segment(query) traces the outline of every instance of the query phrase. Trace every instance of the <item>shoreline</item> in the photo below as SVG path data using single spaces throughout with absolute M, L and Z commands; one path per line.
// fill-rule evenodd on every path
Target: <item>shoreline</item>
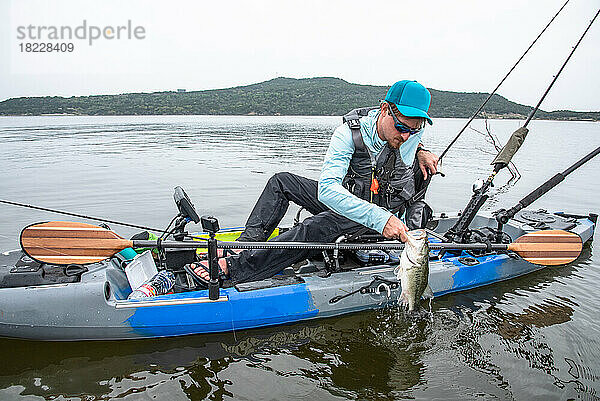
M 145 117 L 176 117 L 180 116 L 199 117 L 339 117 L 343 117 L 340 115 L 299 115 L 291 114 L 289 115 L 277 113 L 273 114 L 259 114 L 255 113 L 241 114 L 80 114 L 58 113 L 49 113 L 47 114 L 0 114 L 0 118 L 21 117 Z M 509 115 L 499 115 L 495 114 L 487 117 L 478 117 L 473 120 L 525 120 L 528 116 L 511 114 Z M 586 118 L 533 118 L 534 121 L 552 121 L 575 122 L 600 122 L 600 119 Z M 432 116 L 432 119 L 467 119 L 471 117 L 439 116 Z

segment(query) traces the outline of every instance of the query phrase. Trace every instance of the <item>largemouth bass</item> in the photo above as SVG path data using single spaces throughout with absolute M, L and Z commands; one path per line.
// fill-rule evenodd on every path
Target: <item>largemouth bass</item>
M 429 272 L 429 249 L 427 235 L 424 229 L 409 231 L 407 234 L 408 238 L 400 258 L 400 262 L 394 271 L 397 277 L 401 282 L 402 290 L 399 299 L 402 305 L 407 306 L 409 312 L 415 311 L 415 307 L 419 307 L 419 302 L 422 296 L 429 298 L 433 298 L 433 294 L 431 289 L 428 284 Z

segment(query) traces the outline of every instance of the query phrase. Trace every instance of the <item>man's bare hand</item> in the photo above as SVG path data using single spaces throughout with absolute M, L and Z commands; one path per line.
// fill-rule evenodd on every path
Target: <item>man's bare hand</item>
M 384 228 L 383 232 L 383 236 L 390 239 L 399 239 L 403 242 L 407 241 L 407 234 L 408 229 L 406 225 L 398 218 L 396 216 L 392 215 L 388 220 Z
M 424 179 L 427 179 L 429 173 L 433 176 L 437 171 L 437 169 L 439 158 L 438 156 L 429 151 L 419 151 L 416 156 L 421 170 L 423 174 Z

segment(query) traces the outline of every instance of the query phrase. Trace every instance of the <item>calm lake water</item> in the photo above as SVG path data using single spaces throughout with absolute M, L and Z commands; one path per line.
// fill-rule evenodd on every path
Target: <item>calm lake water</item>
M 599 235 L 576 262 L 565 267 L 544 270 L 511 281 L 434 300 L 432 321 L 408 322 L 393 309 L 360 313 L 302 324 L 213 335 L 201 335 L 155 340 L 83 343 L 45 343 L 0 339 L 0 399 L 249 399 L 437 399 L 598 400 L 600 396 L 600 257 L 593 249 L 599 245 Z M 342 119 L 335 117 L 155 116 L 118 117 L 0 117 L 0 199 L 9 200 L 159 228 L 164 227 L 177 212 L 172 197 L 173 186 L 183 186 L 201 214 L 218 216 L 222 227 L 243 225 L 266 180 L 274 173 L 286 170 L 317 179 L 330 134 Z M 486 206 L 488 210 L 512 206 L 528 192 L 599 145 L 600 123 L 533 121 L 528 139 L 514 159 L 522 178 L 507 191 L 498 191 Z M 480 133 L 469 129 L 448 153 L 443 166 L 446 178 L 436 177 L 426 197 L 436 212 L 462 210 L 470 197 L 472 181 L 489 176 L 493 148 Z M 574 213 L 600 212 L 599 157 L 578 170 L 531 207 Z M 73 219 L 55 214 L 0 204 L 0 251 L 18 248 L 18 235 L 24 226 L 39 221 Z M 439 154 L 463 125 L 464 119 L 438 119 L 425 135 L 427 147 Z M 522 121 L 492 120 L 488 127 L 503 143 Z M 511 177 L 503 171 L 495 180 L 498 189 Z M 123 237 L 137 230 L 111 225 Z M 472 124 L 477 131 L 486 131 L 482 120 Z M 291 209 L 283 223 L 291 223 L 295 209 Z

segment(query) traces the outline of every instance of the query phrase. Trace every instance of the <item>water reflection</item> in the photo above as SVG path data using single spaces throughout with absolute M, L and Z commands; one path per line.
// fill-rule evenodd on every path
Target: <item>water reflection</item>
M 281 330 L 260 330 L 238 333 L 238 340 L 230 344 L 215 342 L 218 336 L 194 336 L 182 339 L 95 343 L 91 346 L 80 343 L 63 344 L 11 341 L 6 341 L 2 344 L 8 352 L 3 353 L 10 361 L 5 370 L 12 374 L 0 377 L 0 388 L 22 386 L 21 395 L 36 395 L 50 398 L 60 395 L 68 397 L 84 395 L 100 398 L 121 397 L 142 392 L 152 395 L 184 394 L 191 399 L 218 398 L 228 396 L 236 398 L 244 394 L 254 394 L 261 398 L 282 399 L 293 393 L 300 395 L 319 394 L 323 397 L 364 398 L 370 399 L 393 398 L 392 392 L 407 390 L 419 382 L 422 367 L 414 351 L 398 350 L 396 346 L 374 343 L 369 321 L 359 317 L 339 320 L 321 325 L 285 327 Z M 244 388 L 248 377 L 260 377 L 260 384 L 270 386 L 263 388 L 254 383 L 252 389 Z M 31 355 L 32 359 L 14 358 L 18 355 Z
M 576 340 L 582 333 L 565 334 L 565 327 L 569 329 L 576 310 L 587 309 L 564 292 L 562 296 L 552 291 L 565 285 L 573 289 L 573 277 L 587 265 L 591 255 L 591 248 L 587 246 L 575 264 L 557 269 L 546 269 L 519 279 L 457 295 L 441 301 L 443 307 L 447 301 L 457 321 L 452 347 L 466 365 L 475 370 L 496 378 L 499 388 L 511 389 L 511 397 L 528 390 L 524 388 L 515 388 L 514 383 L 524 379 L 518 375 L 527 375 L 528 381 L 536 386 L 536 393 L 552 397 L 560 389 L 568 394 L 593 395 L 595 377 L 590 375 L 591 380 L 586 384 L 573 379 L 573 365 L 579 366 L 576 371 L 594 371 L 581 360 L 588 360 L 586 352 L 597 354 L 600 349 L 599 344 L 581 343 Z M 579 363 L 563 355 L 572 354 L 572 348 L 577 352 Z M 445 327 L 451 326 L 446 322 Z
M 534 328 L 548 327 L 553 325 L 567 322 L 571 320 L 574 310 L 571 305 L 576 306 L 568 298 L 560 297 L 557 300 L 549 299 L 540 304 L 533 305 L 527 308 L 521 314 L 504 313 L 495 308 L 491 307 L 487 310 L 488 314 L 496 321 L 496 330 L 505 340 L 513 340 L 521 338 L 528 340 L 532 338 Z

